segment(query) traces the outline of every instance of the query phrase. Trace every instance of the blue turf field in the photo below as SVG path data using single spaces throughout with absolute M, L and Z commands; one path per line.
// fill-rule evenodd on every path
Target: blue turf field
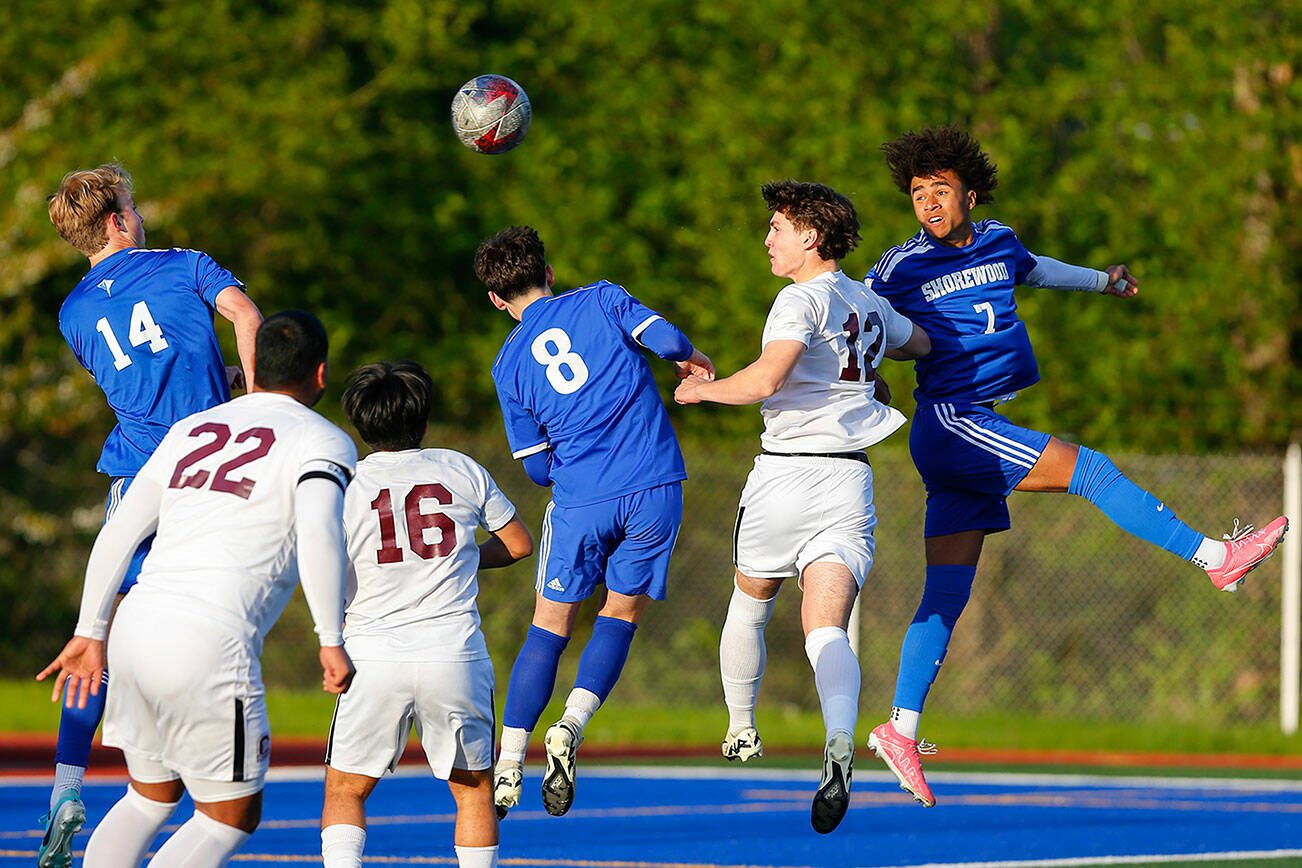
M 809 800 L 817 780 L 814 772 L 581 766 L 576 806 L 566 818 L 549 818 L 541 808 L 536 774 L 526 780 L 525 801 L 502 825 L 501 864 L 531 868 L 667 868 L 838 866 L 946 866 L 1134 864 L 1140 856 L 1201 858 L 1280 859 L 1262 865 L 1302 865 L 1302 781 L 1199 780 L 937 773 L 932 776 L 940 804 L 929 811 L 911 803 L 885 774 L 870 768 L 856 774 L 852 810 L 836 833 L 820 837 L 809 826 Z M 451 801 L 444 786 L 411 767 L 381 783 L 369 804 L 368 862 L 397 865 L 453 865 Z M 235 865 L 319 864 L 317 821 L 321 797 L 320 773 L 278 769 L 268 786 L 264 822 Z M 39 834 L 28 827 L 49 795 L 43 782 L 0 779 L 0 866 L 30 865 Z M 118 798 L 122 781 L 90 783 L 85 794 L 92 824 Z M 183 804 L 177 818 L 189 816 L 188 804 Z

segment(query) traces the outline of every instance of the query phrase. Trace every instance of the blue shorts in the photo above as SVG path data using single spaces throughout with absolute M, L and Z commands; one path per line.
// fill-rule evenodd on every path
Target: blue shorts
M 1011 527 L 1006 498 L 1035 465 L 1051 436 L 1015 425 L 989 407 L 967 403 L 919 404 L 912 421 L 910 443 L 912 458 L 926 486 L 927 500 L 924 537 L 933 537 L 975 530 L 998 532 Z
M 603 581 L 609 590 L 631 596 L 645 594 L 656 600 L 665 599 L 669 558 L 676 541 L 683 514 L 681 482 L 674 482 L 586 506 L 568 507 L 549 504 L 544 517 L 539 548 L 536 590 L 549 600 L 560 602 L 578 602 L 590 596 Z
M 134 554 L 121 583 L 119 593 L 127 593 L 136 583 L 142 564 L 152 545 L 155 535 L 151 535 L 139 545 Z M 132 483 L 135 477 L 117 477 L 112 480 L 105 511 L 105 523 L 110 518 Z

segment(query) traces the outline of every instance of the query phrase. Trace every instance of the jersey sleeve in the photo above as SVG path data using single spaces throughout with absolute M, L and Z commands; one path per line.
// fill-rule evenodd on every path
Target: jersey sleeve
M 1011 243 L 1014 271 L 1014 285 L 1022 285 L 1026 278 L 1037 265 L 1036 257 L 1027 250 L 1019 239 L 1013 233 Z
M 357 461 L 356 448 L 351 439 L 341 431 L 323 420 L 319 430 L 309 437 L 300 460 L 296 484 L 312 479 L 326 479 L 338 485 L 341 492 L 345 492 L 354 474 Z
M 776 340 L 794 340 L 808 346 L 812 336 L 818 331 L 823 317 L 817 309 L 813 298 L 788 286 L 779 293 L 770 310 L 763 332 L 762 346 Z
M 505 430 L 512 457 L 518 460 L 538 453 L 550 448 L 550 442 L 546 431 L 533 416 L 512 398 L 500 382 L 496 383 L 499 400 L 503 415 Z
M 628 293 L 624 287 L 605 281 L 598 290 L 603 308 L 622 330 L 640 343 L 643 332 L 654 322 L 663 321 L 663 317 L 655 311 L 644 305 Z
M 194 259 L 195 277 L 195 286 L 198 293 L 209 307 L 215 307 L 217 297 L 223 289 L 233 285 L 244 291 L 245 285 L 229 271 L 221 266 L 207 254 L 200 251 L 191 251 Z
M 496 532 L 509 523 L 516 513 L 516 507 L 504 494 L 486 469 L 476 464 L 477 471 L 481 477 L 481 483 L 484 496 L 480 519 L 481 526 L 491 532 Z
M 898 312 L 883 298 L 870 289 L 869 293 L 874 298 L 876 306 L 884 324 L 885 344 L 886 348 L 896 348 L 901 346 L 909 340 L 913 333 L 914 325 L 912 321 Z

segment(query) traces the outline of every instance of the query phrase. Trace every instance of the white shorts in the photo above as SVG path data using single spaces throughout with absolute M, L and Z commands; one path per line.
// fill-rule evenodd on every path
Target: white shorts
M 259 790 L 269 764 L 270 736 L 259 664 L 250 636 L 205 616 L 133 591 L 120 605 L 107 646 L 110 676 L 102 743 L 122 749 L 137 780 L 148 782 L 181 779 L 195 798 L 199 798 L 190 782 L 219 782 L 256 785 L 250 792 Z
M 490 658 L 469 661 L 416 663 L 355 660 L 356 674 L 347 692 L 338 697 L 327 748 L 326 763 L 338 771 L 378 778 L 397 767 L 413 724 L 434 776 L 446 780 L 454 768 L 476 771 L 490 768 L 493 760 L 494 707 L 493 702 L 494 674 Z
M 872 565 L 875 549 L 874 530 L 877 522 L 873 502 L 873 479 L 870 465 L 848 458 L 777 456 L 762 454 L 757 457 L 741 496 L 734 533 L 734 564 L 741 573 L 756 578 L 786 578 L 800 575 L 806 566 L 815 562 L 836 562 L 848 568 L 861 588 Z

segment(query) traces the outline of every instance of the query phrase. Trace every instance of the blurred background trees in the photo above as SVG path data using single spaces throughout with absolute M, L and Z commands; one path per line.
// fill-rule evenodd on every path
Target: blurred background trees
M 854 277 L 917 230 L 908 200 L 892 187 L 877 146 L 905 129 L 950 122 L 973 128 L 1002 169 L 996 203 L 977 212 L 1011 224 L 1031 250 L 1096 268 L 1124 260 L 1142 281 L 1136 301 L 1024 290 L 1018 300 L 1039 352 L 1044 381 L 1007 408 L 1014 420 L 1110 450 L 1168 453 L 1275 452 L 1297 433 L 1302 337 L 1302 155 L 1297 4 L 1120 0 L 1097 7 L 1063 0 L 856 4 L 786 0 L 605 0 L 568 4 L 521 0 L 373 0 L 369 2 L 134 2 L 11 0 L 0 15 L 0 594 L 6 602 L 0 648 L 7 675 L 20 674 L 59 645 L 71 624 L 85 556 L 99 522 L 106 481 L 92 469 L 113 417 L 58 335 L 57 309 L 87 265 L 51 228 L 43 204 L 64 172 L 118 158 L 133 171 L 151 245 L 200 247 L 242 278 L 265 313 L 292 306 L 314 310 L 332 331 L 332 390 L 320 408 L 339 422 L 337 392 L 351 366 L 382 358 L 415 357 L 436 374 L 438 422 L 491 435 L 501 426 L 488 368 L 511 323 L 488 305 L 470 267 L 477 240 L 508 224 L 534 224 L 547 242 L 560 289 L 608 277 L 679 324 L 727 372 L 754 358 L 767 306 L 782 283 L 769 274 L 762 244 L 767 218 L 757 187 L 773 177 L 820 180 L 851 196 L 860 210 L 864 241 L 843 265 Z M 489 158 L 464 150 L 448 127 L 448 102 L 459 83 L 490 70 L 519 80 L 534 102 L 533 130 L 517 151 Z M 759 431 L 755 408 L 671 408 L 683 436 L 733 453 Z M 908 412 L 911 372 L 894 364 L 885 373 Z M 234 359 L 228 327 L 217 328 Z

